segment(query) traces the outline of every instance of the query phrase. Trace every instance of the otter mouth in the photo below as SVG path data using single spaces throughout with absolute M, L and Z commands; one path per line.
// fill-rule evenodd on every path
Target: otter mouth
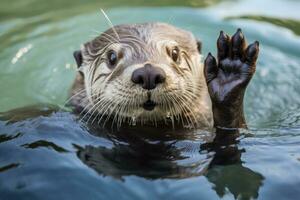
M 155 102 L 149 99 L 145 102 L 144 101 L 143 107 L 145 110 L 150 111 L 151 111 L 155 108 L 156 104 Z

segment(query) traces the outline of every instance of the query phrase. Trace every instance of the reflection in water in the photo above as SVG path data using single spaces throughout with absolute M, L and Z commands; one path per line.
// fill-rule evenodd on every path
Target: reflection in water
M 264 177 L 260 174 L 246 167 L 241 164 L 237 164 L 229 167 L 227 166 L 215 166 L 210 169 L 206 175 L 208 181 L 214 184 L 213 189 L 215 190 L 219 197 L 223 197 L 229 191 L 236 199 L 240 199 L 245 200 L 258 198 L 259 189 L 263 184 Z
M 112 130 L 111 126 L 108 122 L 106 127 L 102 128 L 97 125 L 83 123 L 85 127 L 91 135 L 86 132 L 88 137 L 92 137 L 96 141 L 95 135 L 99 140 L 111 141 L 101 144 L 73 142 L 72 144 L 77 156 L 85 165 L 94 170 L 100 175 L 113 177 L 118 180 L 126 180 L 124 178 L 132 175 L 145 178 L 150 180 L 161 179 L 176 179 L 173 181 L 194 177 L 205 176 L 208 181 L 213 185 L 212 188 L 220 198 L 231 193 L 237 199 L 249 199 L 258 198 L 259 190 L 263 183 L 264 177 L 260 174 L 244 166 L 244 162 L 241 158 L 246 149 L 240 147 L 239 143 L 241 138 L 238 134 L 226 131 L 225 133 L 219 130 L 215 137 L 211 133 L 203 131 L 194 131 L 176 128 L 175 131 L 165 127 L 161 128 L 140 127 L 138 126 L 123 127 L 119 130 Z M 35 119 L 35 124 L 39 124 L 38 122 L 43 119 L 47 121 L 51 119 L 51 112 L 57 112 L 57 109 L 45 106 L 38 106 L 25 108 L 6 113 L 1 113 L 0 118 L 5 121 L 7 125 L 13 126 L 24 120 Z M 46 148 L 54 150 L 57 153 L 72 153 L 72 150 L 56 144 L 57 140 L 42 138 L 38 140 L 35 139 L 24 143 L 23 139 L 20 145 L 24 151 L 27 149 L 35 149 Z M 11 135 L 7 134 L 0 135 L 0 144 L 16 139 L 20 136 L 26 136 L 22 133 L 15 133 Z M 8 170 L 19 166 L 18 162 L 11 162 L 0 167 L 0 172 L 3 174 Z M 46 126 L 48 132 L 57 131 L 54 126 Z M 59 119 L 54 121 L 62 123 Z M 63 127 L 60 123 L 59 127 Z
M 105 135 L 101 135 L 104 131 L 95 130 L 93 126 L 93 133 L 100 137 L 108 137 L 114 144 L 114 148 L 98 147 L 89 145 L 84 147 L 73 145 L 77 150 L 77 156 L 88 166 L 94 169 L 100 174 L 113 177 L 122 180 L 122 176 L 134 175 L 150 179 L 175 178 L 186 178 L 194 176 L 205 175 L 208 181 L 214 185 L 213 188 L 220 198 L 229 192 L 236 198 L 243 199 L 252 199 L 258 197 L 259 188 L 263 185 L 264 176 L 244 166 L 240 156 L 246 151 L 238 146 L 239 140 L 236 134 L 228 133 L 224 134 L 219 132 L 212 142 L 204 143 L 200 146 L 200 152 L 198 143 L 190 153 L 185 153 L 184 142 L 196 136 L 188 131 L 179 133 L 170 133 L 162 131 L 158 133 L 148 128 L 125 129 L 118 132 L 110 133 L 107 129 Z M 204 156 L 197 157 L 196 154 Z
M 239 149 L 238 142 L 239 144 L 238 134 L 223 132 L 219 131 L 213 142 L 201 145 L 201 148 L 210 151 L 215 152 L 214 158 L 211 160 L 210 168 L 207 173 L 206 176 L 209 181 L 214 184 L 213 190 L 215 190 L 219 197 L 223 197 L 228 191 L 237 199 L 254 199 L 258 198 L 259 189 L 263 184 L 264 177 L 259 173 L 252 170 L 244 166 L 240 156 L 247 150 L 243 149 Z
M 23 147 L 33 149 L 41 147 L 44 147 L 52 149 L 60 153 L 63 153 L 68 152 L 67 150 L 55 144 L 55 143 L 43 140 L 40 140 L 27 144 L 22 145 Z
M 14 168 L 18 167 L 20 164 L 18 163 L 13 163 L 11 164 L 10 164 L 0 167 L 0 173 L 8 170 Z
M 184 178 L 202 175 L 211 160 L 204 155 L 202 160 L 193 160 L 188 154 L 198 150 L 198 144 L 188 147 L 184 146 L 185 141 L 195 136 L 194 134 L 189 133 L 185 130 L 177 130 L 176 133 L 172 131 L 161 129 L 157 131 L 158 129 L 147 127 L 125 127 L 121 130 L 112 132 L 101 130 L 94 126 L 90 128 L 92 133 L 100 137 L 105 137 L 111 140 L 114 145 L 111 149 L 103 146 L 97 147 L 89 145 L 84 147 L 73 145 L 77 150 L 77 156 L 81 159 L 83 163 L 96 170 L 98 173 L 111 176 L 120 179 L 124 176 L 133 175 L 149 179 L 176 178 Z M 101 133 L 106 132 L 106 134 Z
M 14 135 L 0 134 L 0 143 L 15 139 L 16 138 L 17 138 L 23 134 L 20 133 L 18 133 Z

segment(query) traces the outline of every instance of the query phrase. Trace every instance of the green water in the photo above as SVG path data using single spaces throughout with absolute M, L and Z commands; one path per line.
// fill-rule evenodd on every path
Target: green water
M 35 104 L 63 105 L 68 97 L 68 91 L 74 79 L 76 68 L 72 53 L 84 42 L 91 39 L 109 27 L 99 8 L 104 8 L 114 24 L 143 22 L 148 21 L 163 21 L 193 32 L 203 43 L 203 54 L 206 55 L 209 51 L 216 52 L 215 42 L 220 29 L 232 34 L 238 27 L 242 28 L 249 42 L 259 39 L 261 50 L 256 74 L 247 91 L 245 105 L 247 121 L 250 129 L 243 132 L 239 139 L 224 151 L 216 149 L 211 151 L 201 148 L 207 141 L 208 133 L 200 131 L 183 131 L 177 130 L 173 133 L 163 130 L 124 130 L 123 135 L 108 133 L 80 122 L 73 114 L 61 111 L 52 112 L 52 107 L 32 107 L 25 110 L 1 114 L 0 129 L 0 199 L 209 199 L 299 199 L 300 193 L 300 31 L 300 2 L 295 0 L 284 0 L 204 1 L 177 1 L 173 0 L 163 1 L 85 1 L 81 0 L 67 1 L 16 0 L 12 1 L 0 0 L 0 112 Z

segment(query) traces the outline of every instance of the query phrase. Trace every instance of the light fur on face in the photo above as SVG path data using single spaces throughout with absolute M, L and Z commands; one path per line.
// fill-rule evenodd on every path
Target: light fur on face
M 145 124 L 149 123 L 156 124 L 161 121 L 168 123 L 169 120 L 172 124 L 178 120 L 182 125 L 191 127 L 200 126 L 211 126 L 212 122 L 210 102 L 203 74 L 203 66 L 201 63 L 201 56 L 197 49 L 197 42 L 194 36 L 188 32 L 164 23 L 143 23 L 145 24 L 119 25 L 106 31 L 98 37 L 82 46 L 83 63 L 80 70 L 83 74 L 84 80 L 84 88 L 87 100 L 84 110 L 93 116 L 93 121 L 97 120 L 105 123 L 110 118 L 118 127 L 123 123 L 128 123 L 133 124 L 138 123 Z M 133 71 L 144 66 L 146 64 L 150 64 L 153 66 L 162 68 L 166 75 L 166 79 L 164 83 L 157 85 L 156 89 L 148 90 L 144 89 L 139 85 L 132 82 L 131 78 Z M 114 67 L 110 66 L 107 60 L 107 53 L 112 50 L 117 53 L 118 61 Z M 176 47 L 180 50 L 179 62 L 174 62 L 170 56 L 170 51 Z M 142 106 L 149 98 L 157 104 L 152 111 L 147 111 Z

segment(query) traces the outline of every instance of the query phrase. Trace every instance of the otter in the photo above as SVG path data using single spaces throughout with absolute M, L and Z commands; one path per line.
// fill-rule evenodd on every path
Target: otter
M 82 45 L 80 50 L 73 52 L 78 68 L 78 72 L 71 90 L 71 98 L 70 103 L 76 111 L 94 121 L 105 124 L 108 120 L 119 127 L 125 124 L 157 125 L 159 124 L 170 125 L 178 124 L 183 127 L 211 128 L 215 127 L 221 129 L 234 128 L 243 128 L 247 127 L 244 116 L 243 107 L 243 101 L 246 88 L 255 71 L 260 44 L 256 41 L 248 46 L 245 38 L 240 28 L 232 37 L 221 31 L 217 43 L 218 54 L 216 59 L 210 52 L 202 65 L 201 42 L 192 33 L 165 23 L 150 23 L 115 25 L 92 40 Z

